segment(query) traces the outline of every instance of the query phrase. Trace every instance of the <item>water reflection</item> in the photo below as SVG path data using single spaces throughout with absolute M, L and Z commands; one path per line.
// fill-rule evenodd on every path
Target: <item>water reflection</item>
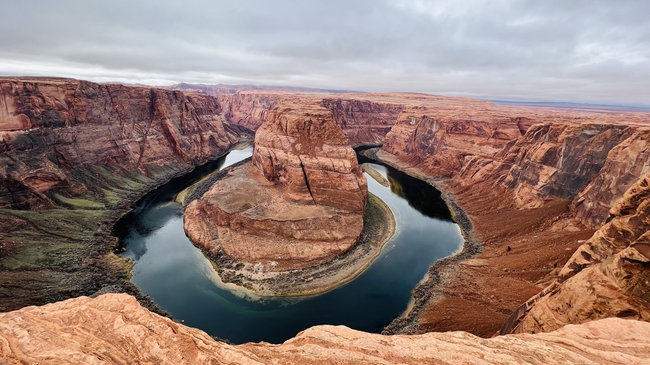
M 405 309 L 412 289 L 426 273 L 431 263 L 458 250 L 462 242 L 460 231 L 450 220 L 450 215 L 436 190 L 395 170 L 376 164 L 372 164 L 391 184 L 391 188 L 384 187 L 368 176 L 369 190 L 386 202 L 394 213 L 397 225 L 397 233 L 384 248 L 380 257 L 361 275 L 349 283 L 329 292 L 317 296 L 288 299 L 268 299 L 261 301 L 253 301 L 238 296 L 216 285 L 211 265 L 186 237 L 182 225 L 182 208 L 172 200 L 175 195 L 198 176 L 190 176 L 187 181 L 176 181 L 157 190 L 140 201 L 132 213 L 119 222 L 115 229 L 125 248 L 124 256 L 135 261 L 131 279 L 162 308 L 188 325 L 202 329 L 210 334 L 238 343 L 254 341 L 282 342 L 314 324 L 343 324 L 353 328 L 370 332 L 379 332 Z M 246 151 L 235 151 L 215 166 L 227 166 L 251 155 L 250 149 Z

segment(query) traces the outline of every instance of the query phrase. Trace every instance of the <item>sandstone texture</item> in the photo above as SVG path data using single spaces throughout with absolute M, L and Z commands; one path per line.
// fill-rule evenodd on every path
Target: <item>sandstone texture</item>
M 10 310 L 33 304 L 42 304 L 81 295 L 90 295 L 105 287 L 137 294 L 137 288 L 128 282 L 128 265 L 114 254 L 115 239 L 111 235 L 112 225 L 130 209 L 130 205 L 148 191 L 176 176 L 188 172 L 198 165 L 221 156 L 245 135 L 239 126 L 231 126 L 223 119 L 221 106 L 214 97 L 155 88 L 93 83 L 79 80 L 47 78 L 0 78 L 0 310 Z
M 220 155 L 239 139 L 238 130 L 224 123 L 217 99 L 203 95 L 186 95 L 178 91 L 116 85 L 103 85 L 82 81 L 62 79 L 6 79 L 0 79 L 0 99 L 2 103 L 0 124 L 0 207 L 36 209 L 53 206 L 50 192 L 55 189 L 70 197 L 85 195 L 89 188 L 74 176 L 74 171 L 82 170 L 87 166 L 104 166 L 126 170 L 139 170 L 145 175 L 153 175 L 150 171 L 158 166 L 184 165 L 186 169 Z
M 357 241 L 363 228 L 363 218 L 367 195 L 367 183 L 348 140 L 334 121 L 331 111 L 316 104 L 285 101 L 269 113 L 266 123 L 257 130 L 252 163 L 233 169 L 226 177 L 219 181 L 201 198 L 188 206 L 184 220 L 186 232 L 195 244 L 216 256 L 222 251 L 230 257 L 247 262 L 258 262 L 277 270 L 292 269 L 317 265 L 345 252 Z
M 371 100 L 336 98 L 323 98 L 322 105 L 332 111 L 335 119 L 346 135 L 353 146 L 366 145 L 378 145 L 383 143 L 386 136 L 396 122 L 399 115 L 405 107 L 398 102 L 380 102 Z
M 647 320 L 647 225 L 643 177 L 650 171 L 648 153 L 650 122 L 649 114 L 504 106 L 477 100 L 402 93 L 366 94 L 276 90 L 234 87 L 206 90 L 196 87 L 184 88 L 187 92 L 59 79 L 1 78 L 0 83 L 0 279 L 0 309 L 8 310 L 92 293 L 120 279 L 125 269 L 111 252 L 110 226 L 131 201 L 161 182 L 225 152 L 247 130 L 258 130 L 266 119 L 292 116 L 272 109 L 297 98 L 316 116 L 328 111 L 352 145 L 384 145 L 377 157 L 442 189 L 449 204 L 467 215 L 457 215 L 467 239 L 465 253 L 435 266 L 427 281 L 413 292 L 419 304 L 393 327 L 392 333 L 463 330 L 488 338 L 499 331 L 550 331 L 569 323 L 610 316 Z M 255 167 L 231 171 L 234 185 L 249 183 L 258 210 L 239 203 L 227 184 L 215 190 L 214 199 L 201 199 L 206 206 L 216 201 L 228 209 L 195 210 L 195 227 L 185 229 L 199 241 L 218 238 L 203 218 L 211 214 L 232 224 L 231 232 L 244 232 L 268 212 L 293 217 L 295 203 L 306 208 L 308 218 L 286 230 L 266 223 L 260 226 L 272 232 L 326 235 L 313 227 L 327 224 L 313 219 L 337 211 L 333 225 L 343 234 L 328 236 L 314 253 L 281 251 L 287 261 L 266 260 L 276 266 L 310 265 L 346 246 L 335 243 L 356 226 L 343 221 L 345 214 L 354 215 L 354 188 L 331 200 L 326 186 L 310 186 L 347 164 L 331 164 L 322 172 L 323 157 L 302 159 L 303 151 L 277 154 L 293 138 L 280 121 L 274 139 L 268 131 Z M 262 260 L 264 256 L 240 246 L 237 254 Z M 280 196 L 288 197 L 279 206 L 275 204 Z M 84 269 L 93 274 L 77 275 Z M 353 179 L 340 181 L 347 186 Z
M 397 123 L 388 134 L 378 158 L 410 174 L 428 181 L 447 193 L 448 202 L 466 212 L 469 217 L 465 226 L 466 250 L 457 259 L 443 260 L 429 274 L 429 280 L 414 290 L 416 306 L 406 317 L 398 319 L 386 329 L 386 333 L 417 333 L 431 331 L 465 330 L 487 338 L 497 333 L 513 312 L 520 310 L 521 305 L 554 281 L 575 250 L 608 218 L 608 210 L 647 168 L 646 131 L 650 121 L 647 113 L 589 113 L 554 109 L 507 107 L 471 100 L 421 97 L 420 105 L 409 104 L 400 115 Z
M 513 315 L 502 332 L 532 332 L 551 331 L 570 323 L 581 323 L 595 319 L 611 317 L 626 317 L 650 321 L 650 239 L 650 173 L 637 181 L 610 210 L 612 218 L 576 251 L 559 273 L 558 280 L 530 300 Z
M 141 307 L 134 298 L 124 294 L 107 294 L 95 299 L 82 297 L 40 307 L 28 307 L 18 311 L 0 314 L 0 355 L 6 364 L 140 364 L 369 364 L 493 364 L 516 363 L 541 364 L 563 363 L 580 364 L 646 364 L 650 359 L 650 324 L 633 320 L 609 319 L 566 327 L 555 332 L 532 335 L 526 334 L 503 336 L 491 339 L 481 339 L 464 332 L 432 333 L 414 336 L 385 336 L 360 332 L 341 326 L 320 326 L 309 328 L 283 344 L 253 343 L 235 346 L 216 341 L 202 331 L 188 327 L 152 313 Z
M 319 103 L 324 107 L 332 111 L 335 119 L 354 147 L 364 145 L 377 145 L 382 144 L 385 137 L 395 123 L 399 114 L 405 107 L 404 102 L 409 100 L 393 97 L 392 94 L 358 94 L 306 88 L 268 87 L 248 85 L 233 86 L 225 85 L 198 85 L 178 84 L 170 88 L 212 95 L 218 99 L 224 111 L 224 116 L 228 122 L 255 131 L 265 122 L 268 112 L 284 100 L 294 99 L 298 97 L 309 103 Z

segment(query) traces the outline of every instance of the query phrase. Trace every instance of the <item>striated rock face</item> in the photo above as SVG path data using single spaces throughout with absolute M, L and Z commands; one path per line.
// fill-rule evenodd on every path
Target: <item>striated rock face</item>
M 631 127 L 624 133 L 628 137 L 611 149 L 608 154 L 603 166 L 595 177 L 579 194 L 573 201 L 572 207 L 576 212 L 576 217 L 589 227 L 596 228 L 603 224 L 608 216 L 608 211 L 636 180 L 650 171 L 650 129 L 642 127 Z
M 282 93 L 266 93 L 239 91 L 233 94 L 216 94 L 215 96 L 224 109 L 224 116 L 228 122 L 242 126 L 255 131 L 263 124 L 266 119 L 267 113 L 289 95 Z
M 650 174 L 647 174 L 635 183 L 614 206 L 609 213 L 613 218 L 600 229 L 576 251 L 559 273 L 558 281 L 530 300 L 516 313 L 502 332 L 530 332 L 551 331 L 570 323 L 583 323 L 590 320 L 611 317 L 627 317 L 650 321 L 650 224 Z
M 202 331 L 179 324 L 150 312 L 140 306 L 134 298 L 124 294 L 107 294 L 94 299 L 82 297 L 40 307 L 28 307 L 15 312 L 0 314 L 0 354 L 8 364 L 38 363 L 43 364 L 122 364 L 126 363 L 185 364 L 342 364 L 494 364 L 513 363 L 548 364 L 555 363 L 592 364 L 596 363 L 633 365 L 646 363 L 650 357 L 650 324 L 631 320 L 611 319 L 597 321 L 577 326 L 568 326 L 556 332 L 533 335 L 523 334 L 481 339 L 464 332 L 432 333 L 414 336 L 385 336 L 360 332 L 341 326 L 319 326 L 308 329 L 281 345 L 262 343 L 233 346 L 214 340 Z
M 369 100 L 341 99 L 343 98 L 326 98 L 322 100 L 322 105 L 333 112 L 336 121 L 347 136 L 350 142 L 353 146 L 364 145 L 382 144 L 387 134 L 396 122 L 399 115 L 405 106 L 396 102 L 377 102 Z
M 253 163 L 268 181 L 276 182 L 283 190 L 288 199 L 301 203 L 328 206 L 354 212 L 363 212 L 367 190 L 367 183 L 347 138 L 336 124 L 330 111 L 318 106 L 299 103 L 284 103 L 270 113 L 267 121 L 256 133 Z
M 174 89 L 202 93 L 216 97 L 224 111 L 224 116 L 229 123 L 236 124 L 255 131 L 265 122 L 268 112 L 284 100 L 298 97 L 310 103 L 319 103 L 324 107 L 332 111 L 335 119 L 353 146 L 382 144 L 387 133 L 395 123 L 399 114 L 404 108 L 405 99 L 396 98 L 374 97 L 368 94 L 334 93 L 324 90 L 301 88 L 289 88 L 259 87 L 247 85 L 234 86 L 222 85 L 193 85 L 181 84 L 170 87 Z
M 389 329 L 390 333 L 416 331 L 440 331 L 462 329 L 483 336 L 493 336 L 515 310 L 518 316 L 528 307 L 520 305 L 554 281 L 575 249 L 593 234 L 595 228 L 607 219 L 609 207 L 648 169 L 647 134 L 649 115 L 641 113 L 619 114 L 601 114 L 546 109 L 502 107 L 483 102 L 426 98 L 419 107 L 409 106 L 400 116 L 377 156 L 412 174 L 426 178 L 450 178 L 440 183 L 441 188 L 453 194 L 454 201 L 470 216 L 467 225 L 468 243 L 460 261 L 444 263 L 429 275 L 436 278 L 415 292 L 422 298 L 414 308 L 415 315 L 396 320 Z M 625 311 L 637 305 L 635 300 L 625 300 L 610 309 L 588 307 L 585 301 L 575 305 L 584 306 L 583 318 L 601 318 L 621 313 L 640 318 L 645 316 Z M 595 302 L 597 298 L 589 297 L 587 285 L 582 296 Z M 474 240 L 481 242 L 480 251 L 471 244 Z M 562 308 L 560 300 L 548 307 Z M 627 229 L 620 228 L 619 235 L 627 236 Z M 506 132 L 492 136 L 493 130 Z M 564 324 L 576 320 L 563 318 Z
M 274 270 L 293 269 L 321 264 L 346 251 L 356 242 L 363 228 L 363 218 L 367 195 L 367 182 L 346 137 L 334 121 L 330 111 L 314 104 L 284 102 L 269 113 L 267 122 L 257 130 L 252 163 L 232 169 L 227 176 L 216 183 L 204 196 L 187 207 L 184 222 L 186 232 L 193 242 L 202 249 L 215 255 L 223 253 L 230 257 L 247 262 L 259 262 Z
M 422 108 L 407 110 L 401 113 L 395 125 L 387 135 L 383 149 L 399 157 L 405 163 L 418 167 L 428 174 L 438 177 L 450 177 L 458 172 L 465 164 L 465 160 L 468 156 L 491 157 L 503 148 L 509 142 L 517 139 L 522 133 L 521 126 L 516 119 L 507 117 L 490 115 L 479 117 L 462 113 L 464 109 L 455 107 L 451 110 L 441 110 Z M 471 102 L 463 108 L 470 108 L 474 106 Z M 480 109 L 481 103 L 476 101 L 476 107 Z
M 504 157 L 499 171 L 494 176 L 515 193 L 515 204 L 520 208 L 540 207 L 545 197 L 554 197 L 572 200 L 599 174 L 607 158 L 609 151 L 627 138 L 630 132 L 627 126 L 595 124 L 563 124 L 533 125 L 525 135 L 520 138 L 510 147 L 499 153 Z
M 0 100 L 2 104 L 0 122 L 0 207 L 36 209 L 51 206 L 52 202 L 49 192 L 55 189 L 67 196 L 78 196 L 86 193 L 87 187 L 75 178 L 75 171 L 83 170 L 85 166 L 109 166 L 126 170 L 137 170 L 147 175 L 158 166 L 174 165 L 174 169 L 188 168 L 221 154 L 240 138 L 238 130 L 224 123 L 217 99 L 206 95 L 186 95 L 181 92 L 150 88 L 95 84 L 90 82 L 64 79 L 22 79 L 0 78 Z

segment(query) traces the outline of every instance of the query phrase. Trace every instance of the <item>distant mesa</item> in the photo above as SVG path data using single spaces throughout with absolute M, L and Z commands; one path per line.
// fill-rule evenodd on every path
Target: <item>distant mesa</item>
M 345 252 L 353 246 L 362 232 L 367 193 L 367 182 L 347 138 L 335 121 L 331 111 L 317 104 L 310 104 L 303 101 L 291 100 L 284 102 L 268 113 L 267 120 L 257 131 L 252 162 L 233 168 L 200 199 L 193 202 L 187 207 L 184 224 L 186 232 L 196 246 L 214 255 L 224 254 L 234 259 L 252 263 L 261 263 L 266 269 L 279 270 L 299 269 L 324 263 Z

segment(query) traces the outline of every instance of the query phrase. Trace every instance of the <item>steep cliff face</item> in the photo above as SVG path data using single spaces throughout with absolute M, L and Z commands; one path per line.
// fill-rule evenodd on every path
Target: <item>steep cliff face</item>
M 256 133 L 253 163 L 268 180 L 279 184 L 288 198 L 301 203 L 329 206 L 353 212 L 363 212 L 367 193 L 367 184 L 363 173 L 356 160 L 356 155 L 350 147 L 349 141 L 336 124 L 330 111 L 322 107 L 298 101 L 284 103 L 270 113 L 267 121 Z
M 577 326 L 569 326 L 555 332 L 535 335 L 511 335 L 486 340 L 461 332 L 433 333 L 415 336 L 384 336 L 360 332 L 341 326 L 320 326 L 309 328 L 283 344 L 275 345 L 264 343 L 233 346 L 213 339 L 205 333 L 154 314 L 139 306 L 135 299 L 126 295 L 110 294 L 94 299 L 83 297 L 41 307 L 30 307 L 14 312 L 0 314 L 0 354 L 8 364 L 122 364 L 126 363 L 185 364 L 342 364 L 493 364 L 516 363 L 545 364 L 556 363 L 589 364 L 600 363 L 630 365 L 647 363 L 650 353 L 648 342 L 650 324 L 631 320 L 611 319 L 593 322 Z
M 242 135 L 237 127 L 224 123 L 218 101 L 212 97 L 151 88 L 101 84 L 66 79 L 18 78 L 0 78 L 0 205 L 0 310 L 9 310 L 32 304 L 41 304 L 81 295 L 89 295 L 105 287 L 136 293 L 136 289 L 128 281 L 128 265 L 112 253 L 116 242 L 111 235 L 112 224 L 143 194 L 164 182 L 226 152 Z
M 246 127 L 251 130 L 255 131 L 265 122 L 267 113 L 271 110 L 289 95 L 282 93 L 263 93 L 257 92 L 237 91 L 236 93 L 230 94 L 216 94 L 215 96 L 218 100 L 224 111 L 224 116 L 228 122 Z
M 608 211 L 636 180 L 650 171 L 650 129 L 646 127 L 636 127 L 632 126 L 624 134 L 630 136 L 612 148 L 609 152 L 604 164 L 599 172 L 586 188 L 581 191 L 577 197 L 573 200 L 572 207 L 576 212 L 576 217 L 589 227 L 596 228 L 603 224 L 608 216 Z
M 422 305 L 418 316 L 396 321 L 389 331 L 442 331 L 460 328 L 482 336 L 492 336 L 520 305 L 555 279 L 575 249 L 594 233 L 592 227 L 608 218 L 608 209 L 638 177 L 648 170 L 647 139 L 648 114 L 596 114 L 502 107 L 471 103 L 450 105 L 443 99 L 439 105 L 428 105 L 405 110 L 387 137 L 382 151 L 377 156 L 417 176 L 449 179 L 436 183 L 453 194 L 456 203 L 468 213 L 472 224 L 466 233 L 469 239 L 481 239 L 483 252 L 473 259 L 443 264 L 430 274 L 436 282 L 427 303 Z M 615 315 L 635 306 L 635 299 L 608 311 L 598 307 L 594 311 Z M 584 308 L 583 318 L 589 317 L 589 305 L 577 303 Z M 491 136 L 490 127 L 507 133 Z M 646 318 L 636 312 L 636 318 Z M 642 278 L 641 273 L 630 276 Z
M 607 210 L 633 182 L 635 178 L 650 170 L 647 144 L 649 133 L 647 127 L 626 124 L 627 116 L 575 115 L 557 112 L 543 114 L 514 108 L 488 108 L 481 113 L 481 106 L 469 105 L 437 110 L 432 107 L 406 110 L 400 115 L 396 124 L 387 135 L 383 149 L 399 158 L 404 164 L 417 167 L 430 176 L 452 178 L 459 184 L 467 186 L 477 183 L 486 183 L 502 186 L 514 192 L 514 205 L 521 209 L 540 207 L 548 197 L 571 200 L 578 219 L 588 227 L 595 228 L 607 218 Z
M 335 122 L 330 111 L 316 104 L 303 101 L 284 102 L 269 113 L 266 122 L 257 130 L 252 163 L 233 169 L 226 177 L 219 181 L 200 199 L 191 203 L 187 208 L 184 220 L 185 229 L 194 244 L 216 256 L 223 253 L 232 258 L 251 263 L 261 263 L 270 270 L 282 270 L 300 268 L 321 264 L 346 251 L 357 241 L 363 228 L 363 218 L 367 195 L 367 182 L 346 137 Z
M 329 93 L 325 90 L 314 90 L 295 88 L 294 92 L 282 91 L 282 87 L 275 91 L 272 87 L 256 89 L 248 87 L 196 85 L 187 85 L 179 89 L 194 91 L 214 96 L 219 102 L 223 110 L 223 115 L 229 123 L 239 125 L 255 131 L 265 122 L 267 114 L 276 106 L 284 100 L 294 98 L 298 96 L 310 103 L 319 103 L 324 107 L 332 111 L 335 119 L 353 146 L 381 144 L 387 134 L 395 123 L 399 114 L 404 108 L 403 100 L 386 101 L 382 100 L 373 100 L 372 96 L 346 93 L 336 94 Z
M 626 126 L 594 124 L 549 124 L 532 126 L 525 135 L 518 139 L 513 146 L 500 153 L 505 156 L 501 169 L 494 175 L 498 179 L 503 178 L 502 183 L 515 192 L 515 204 L 521 208 L 541 207 L 544 197 L 550 197 L 572 200 L 599 174 L 611 149 L 618 145 L 628 137 L 630 132 Z
M 520 125 L 513 118 L 501 118 L 489 116 L 480 119 L 469 116 L 458 116 L 446 111 L 438 111 L 433 109 L 403 111 L 398 118 L 397 122 L 386 137 L 383 149 L 397 156 L 407 164 L 416 165 L 426 173 L 438 177 L 450 177 L 460 171 L 467 156 L 490 157 L 521 135 Z
M 375 145 L 382 144 L 387 134 L 396 122 L 399 115 L 404 108 L 404 104 L 385 102 L 376 102 L 368 100 L 344 99 L 340 98 L 326 98 L 322 100 L 322 105 L 326 108 L 331 110 L 337 123 L 339 124 L 353 146 L 364 145 Z
M 514 314 L 502 332 L 532 332 L 551 331 L 570 323 L 581 323 L 595 319 L 611 317 L 627 317 L 650 321 L 650 233 L 650 173 L 636 182 L 612 208 L 610 212 L 612 218 L 575 252 L 560 272 L 558 280 L 528 302 Z
M 225 151 L 240 137 L 238 131 L 224 123 L 218 101 L 206 95 L 186 95 L 177 91 L 116 85 L 101 85 L 83 81 L 56 79 L 2 79 L 0 83 L 0 92 L 5 108 L 0 120 L 0 139 L 0 207 L 37 209 L 52 206 L 51 192 L 55 190 L 70 197 L 84 195 L 89 188 L 73 175 L 88 166 L 134 170 L 151 177 L 151 170 L 161 166 L 182 165 L 186 168 L 208 160 Z

